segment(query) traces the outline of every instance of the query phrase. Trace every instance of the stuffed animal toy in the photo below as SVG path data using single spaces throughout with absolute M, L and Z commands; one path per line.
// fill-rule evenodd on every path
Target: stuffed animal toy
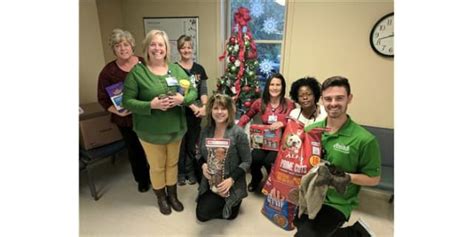
M 350 182 L 350 176 L 343 171 L 332 165 L 328 165 L 327 163 L 323 163 L 312 168 L 307 174 L 303 176 L 300 184 L 298 202 L 299 208 L 298 215 L 300 218 L 303 213 L 307 213 L 309 219 L 314 219 L 323 204 L 326 193 L 329 186 L 334 187 L 339 194 L 344 194 Z
M 350 176 L 340 169 L 331 164 L 325 163 L 326 168 L 320 169 L 318 170 L 318 174 L 321 176 L 316 183 L 314 184 L 318 186 L 323 185 L 328 185 L 334 187 L 338 193 L 343 194 L 344 194 L 350 181 Z

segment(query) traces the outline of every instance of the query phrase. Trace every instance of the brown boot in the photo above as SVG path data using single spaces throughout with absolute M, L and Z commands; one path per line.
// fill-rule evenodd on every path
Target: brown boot
M 161 213 L 165 215 L 167 215 L 171 214 L 171 209 L 167 202 L 166 197 L 165 188 L 161 188 L 163 189 L 157 189 L 159 190 L 153 189 L 157 197 L 158 201 L 158 205 Z
M 177 195 L 177 188 L 176 183 L 175 185 L 169 186 L 167 186 L 167 198 L 168 202 L 170 205 L 174 210 L 179 212 L 183 210 L 184 208 L 181 202 L 178 200 Z

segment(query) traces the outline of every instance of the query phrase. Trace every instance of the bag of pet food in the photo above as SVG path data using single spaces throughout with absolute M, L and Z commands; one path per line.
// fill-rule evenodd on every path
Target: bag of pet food
M 293 221 L 295 216 L 295 212 L 298 201 L 298 188 L 301 182 L 302 176 L 306 174 L 312 167 L 318 165 L 322 156 L 321 134 L 325 130 L 317 128 L 305 133 L 304 130 L 304 124 L 290 117 L 282 137 L 278 154 L 269 176 L 262 190 L 263 194 L 267 195 L 261 212 L 274 223 L 286 230 L 290 230 L 294 229 Z

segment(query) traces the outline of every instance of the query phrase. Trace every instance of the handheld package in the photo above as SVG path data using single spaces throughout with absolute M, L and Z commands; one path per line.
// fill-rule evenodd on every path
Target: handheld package
M 182 78 L 179 82 L 178 93 L 183 94 L 181 95 L 185 96 L 189 90 L 190 85 L 190 81 L 183 79 Z

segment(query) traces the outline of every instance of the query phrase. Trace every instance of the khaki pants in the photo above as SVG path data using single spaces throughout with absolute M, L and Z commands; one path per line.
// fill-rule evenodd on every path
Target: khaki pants
M 179 153 L 180 149 L 181 139 L 174 142 L 167 144 L 154 144 L 148 143 L 140 139 L 140 141 L 146 154 L 149 166 L 150 177 L 153 189 L 160 189 L 165 187 L 165 185 L 170 186 L 177 184 L 177 176 L 178 172 L 177 165 L 179 158 Z

